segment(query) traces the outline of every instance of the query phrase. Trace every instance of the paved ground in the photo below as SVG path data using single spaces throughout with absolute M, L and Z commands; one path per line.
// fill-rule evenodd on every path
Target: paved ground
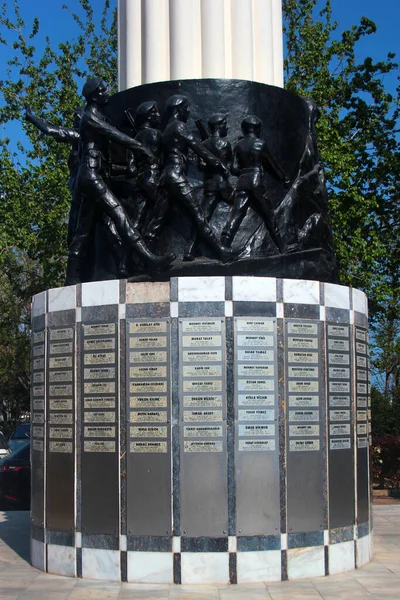
M 348 573 L 295 582 L 283 582 L 268 584 L 254 584 L 231 586 L 182 586 L 106 583 L 55 576 L 44 574 L 29 565 L 29 532 L 28 528 L 29 514 L 25 512 L 0 512 L 0 600 L 181 600 L 357 600 L 361 599 L 380 600 L 400 600 L 400 504 L 385 506 L 375 506 L 374 511 L 375 545 L 375 555 L 371 563 L 357 570 Z

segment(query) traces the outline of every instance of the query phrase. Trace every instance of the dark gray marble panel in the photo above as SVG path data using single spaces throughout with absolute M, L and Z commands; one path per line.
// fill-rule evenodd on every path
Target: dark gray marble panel
M 228 537 L 206 537 L 181 537 L 181 552 L 228 552 Z
M 284 318 L 303 319 L 320 319 L 320 308 L 319 304 L 312 305 L 310 304 L 298 304 L 284 303 Z
M 169 303 L 163 303 L 144 303 L 126 304 L 126 318 L 164 318 L 170 316 L 170 307 Z
M 340 323 L 346 324 L 350 323 L 350 310 L 330 307 L 326 307 L 326 321 L 329 321 L 333 323 Z
M 224 316 L 225 312 L 225 306 L 224 302 L 179 302 L 178 309 L 178 313 L 179 317 L 220 317 Z
M 101 534 L 82 534 L 82 547 L 85 548 L 103 549 L 112 550 L 119 550 L 119 535 Z
M 234 316 L 257 316 L 272 317 L 276 317 L 276 303 L 274 302 L 241 301 L 234 301 L 233 306 L 233 312 Z
M 61 532 L 57 531 L 47 530 L 46 535 L 46 540 L 47 544 L 60 545 L 71 547 L 75 547 L 75 536 L 74 532 Z
M 309 531 L 306 532 L 289 533 L 288 538 L 288 549 L 324 545 L 324 531 Z
M 128 551 L 153 552 L 172 552 L 172 538 L 169 536 L 156 536 L 152 535 L 136 536 L 128 535 L 127 542 L 127 547 Z
M 281 550 L 281 538 L 280 534 L 278 535 L 268 535 L 264 536 L 262 535 L 240 536 L 237 537 L 237 551 L 240 552 L 266 551 L 271 550 Z

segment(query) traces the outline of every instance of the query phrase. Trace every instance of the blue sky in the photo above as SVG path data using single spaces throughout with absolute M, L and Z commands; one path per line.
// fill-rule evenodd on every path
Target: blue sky
M 378 26 L 378 33 L 361 41 L 359 47 L 360 55 L 370 55 L 375 60 L 384 59 L 389 51 L 393 51 L 400 56 L 400 37 L 399 33 L 400 17 L 400 0 L 332 0 L 334 18 L 340 23 L 340 29 L 346 28 L 358 22 L 362 16 L 366 16 L 373 20 Z M 39 0 L 35 2 L 31 0 L 18 0 L 24 18 L 29 22 L 36 16 L 40 18 L 41 31 L 42 35 L 49 35 L 54 42 L 62 41 L 73 35 L 76 30 L 71 16 L 61 8 L 63 4 L 67 4 L 73 10 L 79 7 L 78 0 Z M 98 8 L 100 14 L 103 4 L 103 0 L 92 0 L 92 5 L 94 9 Z M 0 48 L 0 64 L 4 64 L 4 49 Z M 112 5 L 116 6 L 117 0 L 111 0 Z M 12 0 L 8 0 L 7 4 L 12 4 Z M 321 0 L 320 5 L 325 5 Z
M 384 60 L 389 52 L 395 52 L 400 63 L 400 37 L 399 33 L 400 17 L 400 0 L 332 0 L 334 19 L 339 22 L 339 31 L 349 28 L 352 24 L 357 24 L 362 16 L 367 16 L 377 24 L 378 30 L 376 34 L 363 39 L 358 44 L 358 59 L 362 60 L 365 56 L 370 56 L 375 60 Z M 79 0 L 17 0 L 26 23 L 31 23 L 34 17 L 38 17 L 40 22 L 40 35 L 34 39 L 40 53 L 45 37 L 49 36 L 55 47 L 57 43 L 73 38 L 77 33 L 77 27 L 68 11 L 62 9 L 62 4 L 67 4 L 72 12 L 76 11 L 80 12 Z M 13 50 L 0 45 L 0 80 L 5 78 L 6 61 L 13 56 Z M 6 135 L 16 138 L 20 136 L 20 124 L 15 122 L 6 127 Z M 386 75 L 386 88 L 394 94 L 397 83 L 395 74 Z M 105 0 L 92 0 L 91 5 L 100 16 Z M 6 4 L 11 8 L 14 0 L 6 0 Z M 111 5 L 116 6 L 118 0 L 111 0 Z M 321 8 L 325 5 L 324 0 L 320 0 L 319 4 Z M 4 33 L 0 25 L 0 36 Z

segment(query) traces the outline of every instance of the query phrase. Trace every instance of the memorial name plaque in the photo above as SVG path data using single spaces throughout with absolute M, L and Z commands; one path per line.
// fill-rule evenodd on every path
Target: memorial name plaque
M 328 352 L 328 404 L 329 408 L 328 417 L 329 415 L 328 424 L 340 421 L 346 423 L 343 427 L 334 425 L 329 425 L 328 430 L 330 451 L 343 450 L 347 450 L 351 448 L 350 428 L 351 418 L 351 413 L 350 409 L 351 403 L 350 386 L 351 388 L 350 369 L 350 327 L 346 326 L 327 324 L 326 328 L 328 349 L 340 350 L 340 352 Z M 349 437 L 339 443 L 335 443 L 333 436 L 339 435 L 343 437 L 344 431 L 348 431 Z M 339 407 L 349 407 L 340 411 Z M 330 365 L 348 365 L 344 367 Z
M 366 409 L 370 404 L 369 364 L 369 339 L 368 332 L 363 328 L 354 325 L 355 370 L 356 390 L 356 415 L 357 461 L 357 518 L 359 523 L 364 523 L 369 520 L 370 514 L 370 494 L 368 472 L 369 474 L 369 459 L 368 452 L 370 425 Z M 358 410 L 361 406 L 365 410 Z
M 220 527 L 219 523 L 223 522 L 226 530 L 227 515 L 226 430 L 226 376 L 225 353 L 225 320 L 221 318 L 205 318 L 183 318 L 178 320 L 179 332 L 180 447 L 181 457 L 180 473 L 181 489 L 181 528 L 187 530 L 193 536 L 215 536 Z M 205 475 L 210 483 L 208 497 L 204 492 L 204 479 Z
M 59 327 L 53 326 L 48 327 L 47 340 L 49 351 L 47 358 L 47 386 L 48 394 L 47 435 L 47 446 L 48 452 L 46 466 L 47 487 L 46 492 L 46 515 L 48 528 L 57 531 L 73 531 L 75 518 L 75 501 L 74 497 L 75 479 L 74 475 L 75 417 L 75 316 L 74 311 L 64 314 L 64 322 L 68 321 L 71 325 Z
M 287 320 L 285 334 L 285 378 L 287 405 L 289 409 L 286 413 L 287 447 L 287 478 L 288 484 L 287 495 L 288 501 L 287 505 L 288 527 L 294 531 L 316 531 L 321 529 L 323 521 L 321 502 L 323 491 L 322 456 L 322 440 L 324 436 L 325 428 L 321 426 L 321 412 L 324 406 L 324 386 L 321 382 L 324 377 L 324 368 L 320 355 L 320 323 L 303 320 Z M 305 486 L 304 472 L 312 473 Z
M 131 427 L 128 446 L 130 453 L 165 453 L 164 445 L 168 442 L 154 445 L 143 442 L 142 438 L 167 437 L 169 419 L 169 323 L 168 319 L 156 320 L 142 320 L 138 319 L 127 321 L 127 332 L 130 348 L 136 349 L 129 352 L 127 373 L 129 394 L 128 408 L 129 420 L 132 423 L 148 424 L 150 426 Z M 152 423 L 163 424 L 162 426 L 151 426 Z M 140 443 L 136 443 L 136 439 L 140 439 Z
M 107 306 L 102 308 L 104 315 L 101 322 L 93 322 L 96 308 L 88 310 L 81 326 L 81 335 L 82 417 L 83 423 L 82 440 L 82 533 L 91 534 L 117 534 L 119 530 L 119 450 L 118 437 L 119 407 L 119 366 L 118 339 L 119 331 L 116 320 L 116 306 Z
M 275 507 L 279 497 L 279 483 L 276 470 L 278 461 L 279 444 L 277 439 L 278 431 L 276 348 L 276 318 L 255 318 L 235 317 L 234 322 L 234 358 L 235 402 L 236 434 L 235 449 L 237 528 L 243 535 L 266 534 L 272 533 L 279 524 L 279 515 Z

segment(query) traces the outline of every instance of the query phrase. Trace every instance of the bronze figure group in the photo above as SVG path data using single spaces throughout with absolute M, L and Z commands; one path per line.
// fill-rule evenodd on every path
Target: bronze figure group
M 90 279 L 86 266 L 92 255 L 94 229 L 100 222 L 104 233 L 101 244 L 106 244 L 116 266 L 115 276 L 120 278 L 143 273 L 158 273 L 169 268 L 176 259 L 174 252 L 160 252 L 156 247 L 172 209 L 187 214 L 192 226 L 186 237 L 182 261 L 194 261 L 200 244 L 205 244 L 216 259 L 223 263 L 229 263 L 240 257 L 243 247 L 234 240 L 249 207 L 258 214 L 268 234 L 276 256 L 284 251 L 284 244 L 275 225 L 274 211 L 265 182 L 265 173 L 287 184 L 287 177 L 272 155 L 265 140 L 261 136 L 261 119 L 252 115 L 244 116 L 241 125 L 242 134 L 234 144 L 228 141 L 227 114 L 219 113 L 210 116 L 207 126 L 202 120 L 195 121 L 201 138 L 193 134 L 188 124 L 190 108 L 187 96 L 175 94 L 168 98 L 162 119 L 156 100 L 144 101 L 137 107 L 134 115 L 125 111 L 133 135 L 128 135 L 111 123 L 106 110 L 109 95 L 106 84 L 100 78 L 90 78 L 85 84 L 82 92 L 86 102 L 85 108 L 76 110 L 72 128 L 55 126 L 40 119 L 27 107 L 25 117 L 45 134 L 71 146 L 69 162 L 70 174 L 71 206 L 68 229 L 68 264 L 65 284 L 70 285 Z M 210 222 L 221 201 L 230 207 L 218 232 Z M 188 174 L 188 165 L 195 160 L 204 177 L 200 185 L 194 185 Z M 118 148 L 122 160 L 116 160 L 111 148 Z

